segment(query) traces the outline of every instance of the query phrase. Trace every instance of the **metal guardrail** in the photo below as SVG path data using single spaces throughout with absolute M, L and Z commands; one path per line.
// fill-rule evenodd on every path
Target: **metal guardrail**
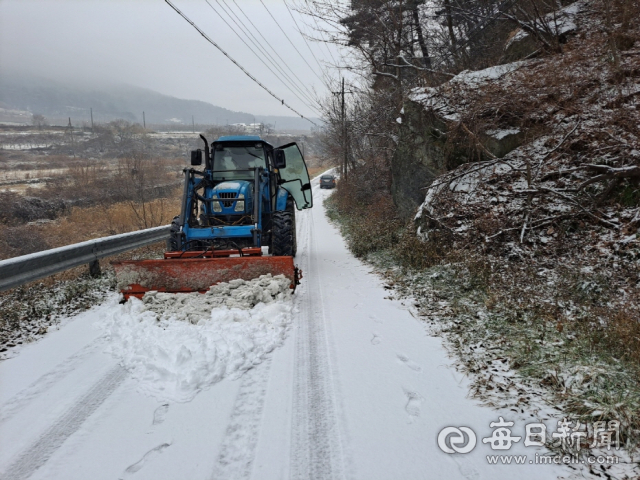
M 38 279 L 84 264 L 91 264 L 102 258 L 118 254 L 164 240 L 168 237 L 170 225 L 159 227 L 92 240 L 0 261 L 0 291 L 7 290 Z

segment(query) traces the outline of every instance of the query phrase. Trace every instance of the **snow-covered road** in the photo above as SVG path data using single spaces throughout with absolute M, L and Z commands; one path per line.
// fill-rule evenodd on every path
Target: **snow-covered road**
M 494 451 L 481 439 L 492 434 L 489 424 L 510 413 L 483 408 L 468 397 L 467 380 L 455 371 L 438 338 L 429 336 L 425 328 L 402 302 L 388 299 L 382 281 L 348 253 L 343 239 L 325 217 L 322 201 L 330 192 L 320 189 L 314 180 L 315 208 L 298 213 L 298 263 L 305 276 L 294 297 L 243 311 L 217 307 L 211 319 L 194 324 L 174 319 L 160 322 L 139 311 L 143 304 L 119 306 L 116 297 L 76 317 L 0 365 L 0 477 L 7 480 L 30 479 L 242 480 L 417 479 L 546 479 L 569 473 L 557 466 L 533 464 L 535 447 L 524 448 L 522 440 L 507 451 Z M 446 454 L 437 446 L 438 433 L 446 426 L 469 426 L 477 433 L 478 446 L 469 454 Z M 528 454 L 526 465 L 488 465 L 487 454 Z M 113 328 L 118 319 L 141 328 L 132 336 Z

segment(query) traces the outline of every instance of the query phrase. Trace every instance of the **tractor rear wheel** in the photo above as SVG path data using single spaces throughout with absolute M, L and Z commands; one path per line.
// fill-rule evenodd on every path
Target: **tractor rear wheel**
M 295 257 L 297 253 L 297 244 L 296 223 L 296 219 L 295 206 L 292 198 L 290 197 L 287 202 L 286 210 L 291 213 L 292 219 L 292 231 L 293 239 L 292 256 Z
M 179 220 L 179 216 L 175 216 L 171 223 L 170 231 L 170 235 L 166 242 L 167 251 L 182 251 L 182 236 L 180 232 Z
M 295 256 L 296 252 L 295 217 L 294 212 L 285 210 L 285 211 L 274 212 L 272 216 L 271 252 L 275 256 Z

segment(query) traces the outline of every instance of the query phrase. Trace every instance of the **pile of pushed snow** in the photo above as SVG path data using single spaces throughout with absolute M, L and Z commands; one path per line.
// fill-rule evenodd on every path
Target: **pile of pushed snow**
M 116 357 L 138 382 L 140 390 L 161 400 L 188 402 L 201 390 L 218 382 L 227 376 L 236 377 L 261 362 L 266 354 L 282 344 L 291 318 L 290 281 L 282 275 L 277 276 L 265 275 L 250 281 L 238 280 L 213 286 L 206 294 L 172 294 L 148 292 L 142 300 L 133 299 L 108 314 L 104 321 L 107 336 L 110 340 L 107 351 Z

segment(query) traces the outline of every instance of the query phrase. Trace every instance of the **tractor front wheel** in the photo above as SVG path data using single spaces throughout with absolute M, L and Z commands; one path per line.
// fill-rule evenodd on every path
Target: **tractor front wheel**
M 180 232 L 179 220 L 179 216 L 175 216 L 171 223 L 170 231 L 170 235 L 166 243 L 167 251 L 178 251 L 182 250 L 182 236 Z
M 295 256 L 296 252 L 295 212 L 285 210 L 285 211 L 274 212 L 272 216 L 271 252 L 275 256 Z

